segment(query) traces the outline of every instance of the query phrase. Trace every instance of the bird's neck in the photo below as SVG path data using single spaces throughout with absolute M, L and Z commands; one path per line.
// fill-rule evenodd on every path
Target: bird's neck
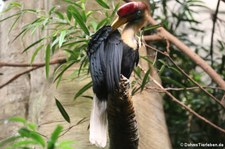
M 137 49 L 137 41 L 136 34 L 139 30 L 135 25 L 131 24 L 127 24 L 124 29 L 122 33 L 121 37 L 124 43 L 126 44 L 130 47 L 134 49 Z

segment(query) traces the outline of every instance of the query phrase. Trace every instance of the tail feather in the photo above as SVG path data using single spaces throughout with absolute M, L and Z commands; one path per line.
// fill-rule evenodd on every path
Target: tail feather
M 105 147 L 107 142 L 107 131 L 108 127 L 107 116 L 107 110 L 106 112 L 107 105 L 107 101 L 101 101 L 96 97 L 98 96 L 94 95 L 93 102 L 92 110 L 90 120 L 90 128 L 89 141 L 93 144 L 94 144 L 99 147 Z

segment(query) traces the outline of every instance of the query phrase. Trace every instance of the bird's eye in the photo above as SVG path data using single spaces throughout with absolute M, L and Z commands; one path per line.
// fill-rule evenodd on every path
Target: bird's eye
M 136 13 L 137 16 L 141 16 L 142 15 L 142 11 L 140 10 L 139 9 Z

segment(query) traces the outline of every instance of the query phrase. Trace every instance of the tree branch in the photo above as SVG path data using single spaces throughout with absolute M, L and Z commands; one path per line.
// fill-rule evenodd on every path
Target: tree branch
M 145 35 L 143 39 L 146 41 L 156 41 L 164 39 L 163 38 L 163 37 L 159 35 L 161 34 L 156 33 L 157 34 L 149 35 Z
M 175 97 L 168 91 L 156 80 L 150 75 L 149 76 L 150 78 L 157 87 L 160 87 L 156 90 L 160 90 L 168 95 L 173 101 L 177 103 L 182 107 L 184 108 L 191 113 L 201 120 L 215 128 L 220 131 L 224 133 L 225 133 L 225 129 L 222 128 L 213 123 L 204 117 L 200 115 L 192 109 L 187 106 L 180 101 Z M 146 72 L 145 70 L 141 68 L 142 72 L 143 70 L 145 74 Z
M 177 103 L 191 113 L 206 123 L 210 125 L 220 131 L 224 133 L 225 133 L 225 129 L 222 128 L 213 123 L 204 117 L 200 115 L 196 112 L 184 104 L 176 98 L 162 86 L 153 78 L 150 76 L 151 80 L 153 80 L 154 83 L 161 89 L 170 97 L 171 97 L 172 100 Z
M 166 39 L 176 46 L 179 49 L 183 52 L 189 57 L 198 65 L 209 75 L 212 79 L 216 83 L 224 90 L 225 90 L 225 82 L 219 74 L 207 63 L 198 55 L 191 49 L 186 45 L 174 36 L 167 31 L 162 27 L 161 27 L 157 29 L 158 31 L 158 32 L 162 38 L 162 39 Z M 148 16 L 148 20 L 151 24 L 155 25 L 158 23 L 150 16 Z
M 213 63 L 214 65 L 213 60 L 213 50 L 214 38 L 215 26 L 217 18 L 218 10 L 219 10 L 220 0 L 218 0 L 217 6 L 216 9 L 215 14 L 213 14 L 213 19 L 212 17 L 213 24 L 211 36 L 210 52 L 211 58 L 211 64 L 213 68 Z
M 38 66 L 42 67 L 46 65 L 45 64 L 44 62 L 42 63 L 38 63 L 28 64 L 26 63 L 22 64 L 14 63 L 0 62 L 0 67 L 40 67 Z M 50 61 L 50 65 L 57 64 L 61 64 L 66 62 L 66 59 L 64 58 L 59 58 L 61 59 L 57 59 Z
M 1 89 L 12 82 L 17 79 L 21 76 L 28 73 L 41 67 L 42 66 L 37 66 L 39 67 L 34 67 L 22 72 L 18 74 L 17 74 L 7 81 L 1 85 L 0 84 L 0 89 Z
M 168 58 L 173 64 L 177 69 L 179 69 L 180 72 L 184 75 L 192 82 L 201 89 L 205 93 L 219 104 L 225 109 L 225 105 L 221 102 L 223 101 L 221 101 L 211 94 L 204 88 L 200 85 L 194 80 L 190 77 L 189 76 L 187 73 L 176 64 L 167 52 L 163 52 L 154 48 L 155 47 L 148 46 L 150 45 L 145 44 L 145 46 L 150 48 L 162 54 Z
M 7 85 L 11 83 L 15 80 L 19 78 L 20 77 L 25 74 L 30 73 L 30 72 L 45 66 L 45 63 L 37 63 L 30 65 L 32 64 L 22 64 L 10 63 L 0 62 L 0 67 L 33 67 L 29 69 L 18 74 L 17 74 L 7 81 L 1 85 L 0 84 L 0 89 L 1 89 Z M 60 58 L 62 59 L 57 59 L 50 61 L 50 65 L 59 64 L 65 63 L 66 61 L 66 59 L 64 58 Z
M 122 0 L 127 3 L 130 2 L 135 1 L 133 0 Z

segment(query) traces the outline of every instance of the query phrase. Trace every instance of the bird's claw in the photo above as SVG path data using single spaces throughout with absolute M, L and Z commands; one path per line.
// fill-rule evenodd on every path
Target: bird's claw
M 130 82 L 129 79 L 128 79 L 122 75 L 120 75 L 120 81 L 119 86 L 120 84 L 120 90 L 124 92 L 129 90 L 130 86 Z

